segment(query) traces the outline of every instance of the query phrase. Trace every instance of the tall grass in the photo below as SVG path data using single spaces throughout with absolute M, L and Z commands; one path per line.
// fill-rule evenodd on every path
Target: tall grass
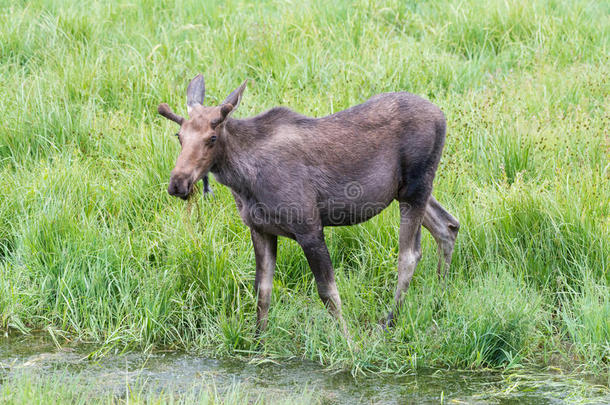
M 50 328 L 76 338 L 104 343 L 106 349 L 168 347 L 220 354 L 310 358 L 332 367 L 397 372 L 420 366 L 479 367 L 512 367 L 524 364 L 555 365 L 608 373 L 608 303 L 610 244 L 610 188 L 608 159 L 610 10 L 607 3 L 580 1 L 451 1 L 408 3 L 397 1 L 206 1 L 89 2 L 38 0 L 0 3 L 0 326 L 25 332 Z M 379 92 L 404 90 L 426 96 L 446 111 L 448 139 L 433 194 L 462 222 L 447 289 L 435 279 L 435 247 L 430 236 L 423 237 L 424 254 L 396 328 L 388 334 L 377 325 L 389 309 L 396 278 L 398 212 L 395 205 L 364 225 L 327 230 L 326 234 L 355 347 L 349 347 L 317 298 L 312 277 L 298 245 L 281 240 L 269 326 L 262 349 L 254 342 L 254 258 L 247 229 L 240 221 L 228 190 L 215 184 L 216 199 L 203 201 L 191 212 L 164 191 L 178 149 L 172 125 L 156 115 L 156 105 L 163 101 L 182 111 L 186 82 L 198 72 L 205 73 L 208 103 L 218 102 L 246 77 L 251 81 L 237 116 L 249 116 L 279 104 L 316 117 L 354 105 Z

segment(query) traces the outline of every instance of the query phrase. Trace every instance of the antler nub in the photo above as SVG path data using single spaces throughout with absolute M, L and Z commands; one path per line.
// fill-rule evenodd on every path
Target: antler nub
M 166 103 L 161 103 L 158 107 L 158 113 L 166 118 L 171 120 L 175 122 L 180 125 L 184 122 L 184 118 L 174 113 Z

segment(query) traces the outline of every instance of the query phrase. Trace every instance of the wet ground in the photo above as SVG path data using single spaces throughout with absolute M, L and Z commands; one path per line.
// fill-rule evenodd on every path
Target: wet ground
M 348 372 L 331 372 L 318 365 L 304 361 L 290 361 L 279 364 L 261 359 L 246 361 L 207 358 L 180 353 L 131 353 L 119 355 L 105 355 L 97 359 L 91 355 L 96 348 L 89 345 L 58 345 L 46 336 L 0 337 L 0 385 L 13 375 L 21 375 L 73 377 L 76 383 L 94 387 L 102 393 L 111 392 L 121 398 L 129 386 L 138 386 L 161 392 L 185 392 L 197 387 L 213 387 L 220 392 L 238 386 L 256 396 L 260 394 L 281 397 L 283 393 L 292 395 L 307 391 L 315 399 L 334 404 L 375 403 L 391 404 L 414 403 L 494 403 L 511 404 L 610 403 L 610 392 L 604 385 L 596 385 L 594 380 L 580 376 L 521 370 L 501 373 L 489 371 L 481 372 L 433 370 L 418 371 L 404 376 L 386 376 L 370 375 L 354 377 Z

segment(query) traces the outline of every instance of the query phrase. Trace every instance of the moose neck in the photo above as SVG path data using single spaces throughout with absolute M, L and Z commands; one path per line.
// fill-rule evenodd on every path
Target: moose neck
M 255 166 L 251 156 L 251 152 L 253 145 L 257 138 L 254 126 L 247 120 L 241 120 L 229 118 L 225 124 L 221 135 L 218 139 L 216 156 L 214 165 L 212 166 L 211 171 L 219 182 L 229 187 L 239 193 L 246 192 L 250 189 L 250 185 L 255 179 Z

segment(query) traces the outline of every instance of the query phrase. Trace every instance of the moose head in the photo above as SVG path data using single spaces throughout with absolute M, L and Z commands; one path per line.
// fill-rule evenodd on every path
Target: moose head
M 219 106 L 204 106 L 205 88 L 204 77 L 199 73 L 189 84 L 187 88 L 187 103 L 188 119 L 174 113 L 166 103 L 158 105 L 158 112 L 164 117 L 177 123 L 181 128 L 176 134 L 181 146 L 181 151 L 178 157 L 174 168 L 171 173 L 168 189 L 170 195 L 186 199 L 191 193 L 196 182 L 205 177 L 214 164 L 217 157 L 219 138 L 225 136 L 223 131 L 225 124 L 232 113 L 238 106 L 248 81 L 243 82 L 239 87 L 229 94 Z

